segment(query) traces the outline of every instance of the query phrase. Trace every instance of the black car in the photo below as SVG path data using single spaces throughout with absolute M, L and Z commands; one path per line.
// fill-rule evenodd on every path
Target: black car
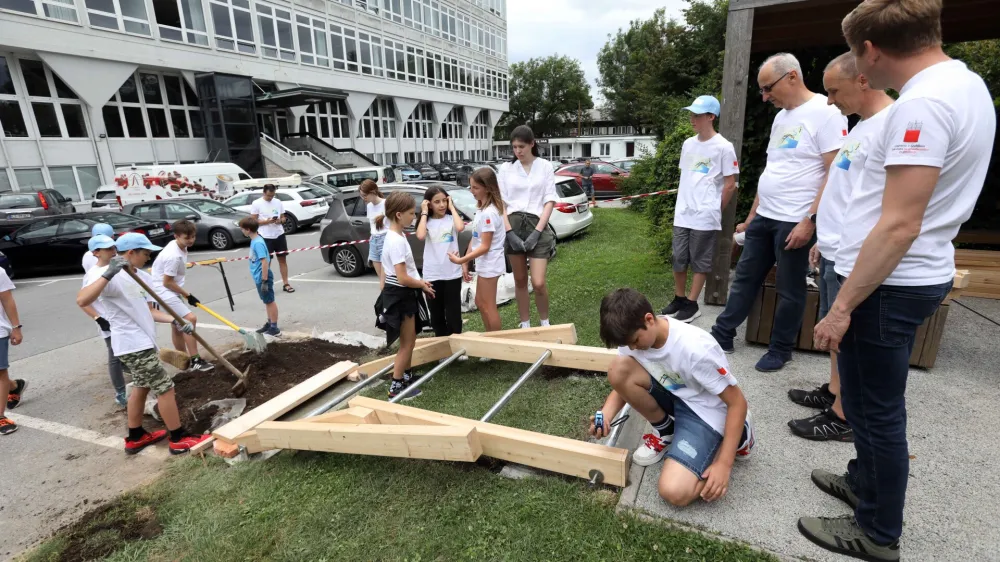
M 440 179 L 447 181 L 455 181 L 457 178 L 457 173 L 454 169 L 449 166 L 445 164 L 436 164 L 432 166 L 440 173 Z
M 173 238 L 166 223 L 159 221 L 152 221 L 108 211 L 100 211 L 40 217 L 8 234 L 0 242 L 0 250 L 10 262 L 10 267 L 22 276 L 27 273 L 49 273 L 75 271 L 79 272 L 83 255 L 87 252 L 92 227 L 98 223 L 106 223 L 114 227 L 116 237 L 126 232 L 138 232 L 146 235 L 154 245 L 163 246 Z
M 417 169 L 421 174 L 423 180 L 442 180 L 441 174 L 439 171 L 429 165 L 424 165 Z

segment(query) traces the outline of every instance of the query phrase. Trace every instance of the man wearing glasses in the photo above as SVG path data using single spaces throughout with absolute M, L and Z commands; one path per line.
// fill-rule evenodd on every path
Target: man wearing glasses
M 756 365 L 757 371 L 770 372 L 779 370 L 791 360 L 793 347 L 800 329 L 806 301 L 807 288 L 805 282 L 810 248 L 814 242 L 816 213 L 830 166 L 847 135 L 847 119 L 835 107 L 828 105 L 826 96 L 811 92 L 802 81 L 801 65 L 792 54 L 780 53 L 768 58 L 759 69 L 758 82 L 763 100 L 781 109 L 773 121 L 765 169 L 760 178 L 756 197 L 746 221 L 736 227 L 737 232 L 746 232 L 744 248 L 735 273 L 726 307 L 710 331 L 725 352 L 732 352 L 736 328 L 746 320 L 761 285 L 773 265 L 778 262 L 776 286 L 778 295 L 769 349 Z

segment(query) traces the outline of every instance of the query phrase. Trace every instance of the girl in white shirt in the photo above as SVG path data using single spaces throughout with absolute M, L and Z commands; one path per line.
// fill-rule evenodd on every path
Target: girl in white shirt
M 467 274 L 466 267 L 450 262 L 447 254 L 459 251 L 458 240 L 458 233 L 464 231 L 465 226 L 459 213 L 455 208 L 445 189 L 433 185 L 426 190 L 421 205 L 421 212 L 416 233 L 417 239 L 424 241 L 423 260 L 423 276 L 425 281 L 431 282 L 436 296 L 429 301 L 431 324 L 437 337 L 442 337 L 462 333 L 461 289 L 463 277 Z
M 558 197 L 555 186 L 554 170 L 548 162 L 539 158 L 539 152 L 531 129 L 523 125 L 515 128 L 511 136 L 511 142 L 516 159 L 501 166 L 498 173 L 498 180 L 506 213 L 504 217 L 506 232 L 506 252 L 509 257 L 515 281 L 517 305 L 522 328 L 530 327 L 530 294 L 528 288 L 529 265 L 535 300 L 542 326 L 549 326 L 549 298 L 545 277 L 548 261 L 554 255 L 556 242 L 554 233 L 547 225 Z
M 497 284 L 500 277 L 506 273 L 506 263 L 504 254 L 505 232 L 503 224 L 504 203 L 501 198 L 500 191 L 496 176 L 489 167 L 476 170 L 470 178 L 470 189 L 477 202 L 477 211 L 472 224 L 474 233 L 465 257 L 459 257 L 457 250 L 448 254 L 451 263 L 462 265 L 465 279 L 471 281 L 467 266 L 470 261 L 475 260 L 477 276 L 476 305 L 481 314 L 486 332 L 501 330 L 501 323 L 496 303 Z
M 421 290 L 433 299 L 435 292 L 430 282 L 422 280 L 417 270 L 411 249 L 403 233 L 404 226 L 412 224 L 415 217 L 414 200 L 408 193 L 398 191 L 392 193 L 384 201 L 385 214 L 374 218 L 374 226 L 379 230 L 386 228 L 381 260 L 388 267 L 382 294 L 379 299 L 381 303 L 379 316 L 387 335 L 387 347 L 398 338 L 400 342 L 399 352 L 395 356 L 393 374 L 388 396 L 392 399 L 414 382 L 414 376 L 409 372 L 417 333 L 426 325 L 426 307 L 421 294 Z M 411 399 L 419 395 L 421 391 L 417 389 L 404 399 Z
M 369 254 L 368 259 L 372 264 L 378 274 L 381 288 L 385 286 L 385 273 L 381 262 L 384 242 L 387 228 L 377 226 L 375 220 L 376 216 L 386 216 L 385 205 L 385 198 L 374 181 L 367 179 L 359 185 L 359 191 L 366 204 L 366 215 L 370 224 Z

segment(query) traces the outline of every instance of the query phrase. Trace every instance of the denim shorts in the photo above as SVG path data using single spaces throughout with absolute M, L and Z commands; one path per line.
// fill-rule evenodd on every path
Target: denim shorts
M 369 241 L 369 250 L 368 261 L 375 263 L 381 263 L 382 252 L 383 250 L 385 238 L 385 234 L 379 234 L 371 237 Z
M 820 269 L 819 284 L 820 300 L 818 321 L 825 317 L 828 313 L 838 295 L 841 283 L 835 270 L 835 262 L 821 258 Z
M 267 280 L 261 283 L 256 286 L 258 294 L 265 305 L 273 303 L 275 300 L 275 296 L 273 286 L 273 274 L 269 274 Z
M 7 370 L 9 367 L 9 359 L 8 355 L 9 347 L 9 336 L 0 338 L 0 370 Z
M 665 412 L 673 411 L 674 421 L 674 433 L 673 440 L 667 452 L 667 456 L 685 467 L 701 479 L 703 474 L 714 460 L 724 437 L 704 421 L 680 399 L 668 391 L 650 375 L 651 382 L 650 394 Z

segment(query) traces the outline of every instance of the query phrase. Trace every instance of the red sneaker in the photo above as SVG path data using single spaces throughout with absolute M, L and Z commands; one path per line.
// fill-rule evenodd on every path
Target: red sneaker
M 177 441 L 171 441 L 169 444 L 169 449 L 170 453 L 176 455 L 186 453 L 194 446 L 210 438 L 210 435 L 206 434 L 205 435 L 191 436 L 187 436 Z
M 167 437 L 168 433 L 166 430 L 159 430 L 151 433 L 147 432 L 141 439 L 133 441 L 127 438 L 125 440 L 125 450 L 126 454 L 134 455 L 138 453 L 148 446 L 160 441 Z

